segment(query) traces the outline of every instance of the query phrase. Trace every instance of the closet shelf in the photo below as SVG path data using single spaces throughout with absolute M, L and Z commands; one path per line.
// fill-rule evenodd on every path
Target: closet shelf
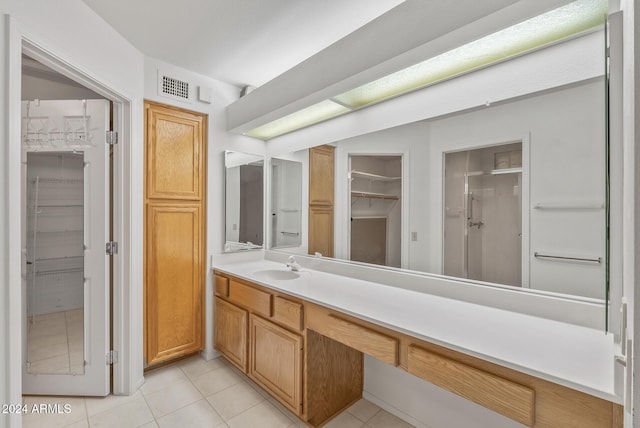
M 365 178 L 374 181 L 396 181 L 401 179 L 401 177 L 394 177 L 386 176 L 360 171 L 355 170 L 351 170 L 350 173 L 352 178 Z
M 399 197 L 395 195 L 379 193 L 355 191 L 351 191 L 352 198 L 365 198 L 372 199 L 395 200 L 399 200 Z

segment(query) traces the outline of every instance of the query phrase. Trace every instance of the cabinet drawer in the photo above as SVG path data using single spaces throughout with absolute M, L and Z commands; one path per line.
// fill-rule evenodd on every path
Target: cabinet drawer
M 373 329 L 360 324 L 357 324 L 333 314 L 322 310 L 315 306 L 309 306 L 307 310 L 307 327 L 321 334 L 389 364 L 396 366 L 398 365 L 398 341 L 395 337 L 388 336 Z
M 228 296 L 229 300 L 245 307 L 257 313 L 266 317 L 271 317 L 271 303 L 272 295 L 269 293 L 236 281 L 232 279 L 229 282 L 229 292 Z
M 513 382 L 509 380 L 432 352 L 410 345 L 408 349 L 408 371 L 421 378 L 510 418 L 528 426 L 534 426 L 534 416 L 535 390 Z
M 229 293 L 229 279 L 220 275 L 215 274 L 214 277 L 214 290 L 215 294 L 224 297 L 228 297 Z
M 278 322 L 295 330 L 302 331 L 304 327 L 303 324 L 303 309 L 302 304 L 288 300 L 277 295 L 274 299 L 273 319 Z

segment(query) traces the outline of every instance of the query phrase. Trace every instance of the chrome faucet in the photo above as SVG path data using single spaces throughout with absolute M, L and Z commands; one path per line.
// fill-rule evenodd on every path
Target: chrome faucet
M 292 255 L 291 255 L 288 260 L 288 263 L 285 265 L 292 271 L 298 271 L 302 268 L 301 267 L 296 261 L 295 257 Z

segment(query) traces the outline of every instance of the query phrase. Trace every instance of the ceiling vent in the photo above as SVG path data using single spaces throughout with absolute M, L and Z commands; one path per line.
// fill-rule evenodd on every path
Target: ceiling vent
M 188 103 L 192 102 L 193 89 L 189 82 L 185 80 L 170 76 L 168 74 L 158 70 L 158 95 L 161 96 Z

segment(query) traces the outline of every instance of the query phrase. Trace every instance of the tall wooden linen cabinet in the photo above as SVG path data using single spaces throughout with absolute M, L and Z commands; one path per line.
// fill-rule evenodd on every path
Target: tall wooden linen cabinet
M 204 305 L 206 214 L 206 139 L 207 115 L 146 101 L 145 106 L 145 169 L 144 280 L 144 303 L 145 333 L 144 344 L 145 366 L 153 365 L 201 350 L 204 342 Z
M 309 148 L 309 215 L 308 248 L 309 254 L 321 253 L 324 257 L 333 257 L 334 245 L 333 235 L 334 234 L 334 147 L 325 145 Z

